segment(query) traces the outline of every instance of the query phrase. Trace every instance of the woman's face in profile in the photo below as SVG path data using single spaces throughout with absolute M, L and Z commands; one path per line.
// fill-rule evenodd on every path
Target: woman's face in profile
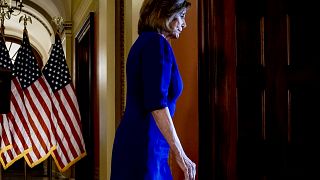
M 184 9 L 178 13 L 177 13 L 173 19 L 170 24 L 170 26 L 172 29 L 172 31 L 170 35 L 170 38 L 173 38 L 178 39 L 180 34 L 182 31 L 186 26 L 185 15 L 186 17 L 186 8 Z

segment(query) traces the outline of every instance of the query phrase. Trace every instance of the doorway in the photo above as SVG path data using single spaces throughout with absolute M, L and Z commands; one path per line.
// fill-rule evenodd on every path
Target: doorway
M 95 72 L 97 72 L 95 69 L 96 65 L 94 49 L 94 12 L 90 12 L 88 17 L 77 34 L 75 38 L 75 85 L 76 93 L 78 98 L 80 113 L 81 111 L 82 132 L 84 139 L 87 155 L 80 161 L 75 165 L 76 176 L 76 180 L 99 179 L 99 142 L 98 119 L 100 118 L 96 118 L 97 104 L 97 93 L 94 91 L 98 89 L 96 87 L 96 79 Z

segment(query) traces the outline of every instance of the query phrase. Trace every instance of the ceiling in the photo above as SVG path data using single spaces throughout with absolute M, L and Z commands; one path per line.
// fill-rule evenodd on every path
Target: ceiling
M 22 38 L 22 34 L 24 27 L 23 21 L 19 23 L 20 16 L 24 16 L 31 17 L 32 23 L 28 22 L 27 26 L 26 26 L 31 44 L 36 48 L 42 57 L 44 63 L 49 57 L 49 53 L 51 46 L 54 41 L 54 31 L 56 28 L 52 20 L 55 17 L 62 17 L 66 21 L 71 21 L 71 0 L 23 0 L 23 10 L 20 14 L 16 16 L 12 16 L 10 20 L 5 20 L 4 24 L 5 26 L 5 35 L 7 36 L 14 37 L 20 39 Z M 13 1 L 12 5 L 15 5 L 15 1 Z M 18 10 L 14 13 L 17 14 Z

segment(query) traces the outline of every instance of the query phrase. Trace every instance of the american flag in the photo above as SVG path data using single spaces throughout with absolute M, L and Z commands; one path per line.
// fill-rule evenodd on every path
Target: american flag
M 10 133 L 9 124 L 7 116 L 7 114 L 0 114 L 0 156 L 0 160 L 3 165 L 3 161 L 1 158 L 1 154 L 5 151 L 11 148 L 12 146 L 11 134 Z M 6 47 L 2 37 L 1 36 L 0 43 L 0 67 L 4 69 L 11 70 L 12 70 L 13 66 L 13 65 L 9 56 L 8 51 Z
M 52 96 L 53 106 L 53 112 L 55 119 L 55 123 L 57 146 L 52 155 L 59 170 L 62 172 L 66 171 L 69 167 L 86 155 L 85 145 L 82 134 L 81 119 L 77 100 L 68 67 L 66 61 L 63 49 L 59 35 L 57 34 L 55 38 L 55 43 L 52 48 L 50 56 L 43 70 L 43 73 L 53 92 Z
M 48 158 L 52 152 L 55 148 L 56 143 L 55 138 L 52 132 L 53 126 L 53 118 L 51 114 L 52 104 L 50 96 L 50 88 L 48 84 L 42 74 L 34 55 L 29 41 L 28 34 L 27 30 L 25 28 L 23 32 L 23 37 L 22 44 L 18 52 L 15 62 L 15 67 L 14 72 L 17 76 L 22 87 L 24 96 L 23 99 L 27 112 L 31 139 L 32 141 L 32 151 L 31 151 L 25 155 L 25 159 L 29 166 L 33 167 Z
M 12 141 L 10 132 L 8 119 L 6 114 L 0 114 L 0 137 L 1 135 L 0 144 L 0 160 L 1 164 L 5 167 L 5 164 L 1 157 L 2 153 L 6 151 L 11 148 L 12 148 Z
M 4 169 L 8 168 L 11 165 L 17 160 L 23 157 L 27 153 L 31 150 L 32 145 L 30 139 L 30 134 L 28 125 L 27 120 L 27 115 L 25 107 L 23 101 L 23 94 L 22 89 L 18 80 L 14 73 L 11 80 L 11 89 L 10 108 L 10 112 L 6 114 L 1 114 L 0 121 L 2 117 L 2 121 L 0 129 L 1 137 L 1 153 L 0 160 L 2 164 Z M 2 38 L 0 41 L 0 67 L 6 68 L 11 71 L 14 71 L 14 68 L 10 58 L 9 53 L 5 45 L 5 43 Z M 12 144 L 9 147 L 8 144 Z

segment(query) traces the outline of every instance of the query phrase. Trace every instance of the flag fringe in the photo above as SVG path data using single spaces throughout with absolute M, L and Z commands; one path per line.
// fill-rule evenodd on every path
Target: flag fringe
M 63 168 L 60 167 L 59 163 L 54 154 L 53 152 L 52 155 L 52 156 L 58 169 L 59 169 L 59 171 L 63 173 L 64 172 L 78 161 L 87 155 L 87 153 L 85 152 L 81 154 L 77 157 L 77 158 L 73 160 L 69 163 Z
M 26 155 L 26 153 L 24 157 L 25 157 L 25 161 L 26 161 L 30 168 L 32 168 L 41 163 L 45 160 L 52 154 L 53 154 L 53 152 L 56 148 L 56 146 L 53 146 L 48 152 L 47 154 L 38 160 L 32 163 L 30 162 Z
M 14 163 L 18 160 L 22 158 L 23 157 L 32 150 L 32 146 L 31 148 L 27 149 L 13 159 L 5 165 L 5 164 L 2 158 L 0 158 L 0 160 L 4 170 L 6 170 L 8 168 Z
M 8 150 L 12 148 L 12 145 L 10 144 L 4 147 L 0 150 L 0 157 L 2 156 L 1 155 L 3 152 Z M 1 158 L 0 159 L 1 160 L 3 159 Z

